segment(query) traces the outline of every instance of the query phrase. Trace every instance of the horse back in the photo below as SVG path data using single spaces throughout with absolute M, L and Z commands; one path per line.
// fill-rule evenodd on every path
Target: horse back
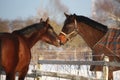
M 114 61 L 118 61 L 119 63 L 120 59 L 120 29 L 118 29 L 110 28 L 104 37 L 95 45 L 93 49 L 94 53 L 93 52 L 94 58 L 93 56 L 93 61 L 98 61 L 103 60 L 104 56 L 108 56 L 109 57 L 109 61 L 113 62 Z M 120 69 L 120 67 L 111 67 L 108 69 L 115 71 Z M 99 67 L 96 68 L 97 71 L 101 71 L 103 69 Z M 91 69 L 92 71 L 93 67 L 92 65 Z

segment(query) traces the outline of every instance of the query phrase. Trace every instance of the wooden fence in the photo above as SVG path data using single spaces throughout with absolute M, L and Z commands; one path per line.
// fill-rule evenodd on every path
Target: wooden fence
M 108 66 L 119 67 L 120 67 L 120 63 L 116 62 L 101 61 L 65 61 L 51 60 L 40 60 L 39 59 L 38 64 L 48 64 L 55 65 L 53 64 L 62 65 L 96 65 L 108 67 Z M 28 73 L 26 77 L 32 77 L 32 78 L 44 76 L 56 77 L 68 79 L 75 80 L 97 80 L 95 79 L 90 78 L 92 79 L 89 78 L 89 79 L 86 77 L 73 75 L 61 73 L 52 72 L 42 71 L 33 70 L 33 73 L 29 74 Z M 36 79 L 39 80 L 41 79 Z M 108 79 L 103 79 L 106 80 Z M 105 69 L 107 69 L 106 67 Z
M 62 65 L 97 65 L 105 67 L 103 69 L 103 71 L 104 69 L 103 74 L 107 76 L 103 76 L 103 79 L 105 80 L 109 80 L 107 79 L 108 77 L 108 66 L 119 67 L 120 67 L 120 63 L 116 62 L 107 62 L 109 61 L 108 56 L 106 60 L 105 58 L 105 61 L 65 61 L 51 60 L 40 60 L 39 59 L 38 64 L 48 64 L 55 65 L 53 64 Z M 97 80 L 95 79 L 90 78 L 92 79 L 89 78 L 89 79 L 85 77 L 81 76 L 71 75 L 67 74 L 63 74 L 54 72 L 49 72 L 41 71 L 33 70 L 33 73 L 37 74 L 37 76 L 45 76 L 56 77 L 68 79 L 75 80 Z

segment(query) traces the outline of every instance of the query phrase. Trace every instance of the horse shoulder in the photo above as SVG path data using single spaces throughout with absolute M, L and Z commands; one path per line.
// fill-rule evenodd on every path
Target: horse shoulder
M 26 42 L 23 38 L 19 36 L 18 38 L 19 40 L 19 60 L 16 70 L 18 71 L 22 70 L 25 66 L 28 66 L 30 62 L 31 56 L 30 48 L 28 46 Z

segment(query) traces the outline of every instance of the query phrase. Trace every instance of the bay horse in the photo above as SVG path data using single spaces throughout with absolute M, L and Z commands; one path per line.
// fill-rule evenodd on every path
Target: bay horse
M 30 50 L 38 40 L 41 40 L 47 43 L 57 46 L 59 46 L 59 40 L 57 35 L 52 27 L 48 22 L 48 18 L 46 21 L 44 21 L 41 19 L 39 23 L 36 23 L 19 30 L 16 30 L 11 33 L 0 33 L 0 65 L 4 70 L 6 74 L 6 80 L 15 80 L 15 76 L 18 71 L 18 80 L 24 80 L 25 77 L 28 71 L 31 57 L 31 52 Z
M 110 61 L 114 61 L 115 60 L 120 61 L 120 57 L 114 56 L 112 55 L 115 55 L 111 53 L 104 48 L 104 50 L 102 50 L 104 52 L 97 52 L 100 51 L 99 48 L 95 49 L 94 48 L 94 47 L 97 43 L 107 32 L 109 30 L 108 27 L 95 21 L 84 16 L 79 15 L 81 16 L 79 16 L 75 14 L 71 15 L 69 15 L 65 13 L 64 13 L 66 17 L 63 27 L 60 34 L 59 35 L 60 43 L 61 45 L 65 44 L 68 40 L 72 38 L 78 34 L 81 36 L 92 50 L 93 51 L 92 56 L 93 54 L 93 61 L 98 61 L 103 60 L 103 56 L 102 55 L 110 56 L 109 57 Z M 120 70 L 120 68 L 119 67 L 113 68 L 115 67 L 109 67 L 109 80 L 113 79 L 113 71 Z M 91 65 L 90 70 L 93 71 L 102 71 L 102 66 L 97 66 Z

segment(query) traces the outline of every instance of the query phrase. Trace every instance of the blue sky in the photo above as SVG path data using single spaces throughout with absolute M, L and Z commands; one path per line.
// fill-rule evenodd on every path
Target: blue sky
M 49 4 L 49 6 L 48 5 L 48 4 L 46 4 L 48 1 L 51 2 L 48 0 L 0 0 L 0 18 L 5 19 L 13 20 L 17 18 L 20 18 L 25 19 L 32 16 L 36 16 L 37 14 L 37 10 L 42 6 L 44 6 L 49 7 L 51 6 L 49 2 Z M 78 14 L 79 15 L 84 15 L 89 17 L 91 14 L 91 0 L 60 0 L 60 2 L 66 6 L 69 10 L 69 13 L 73 14 L 74 13 Z M 54 10 L 54 7 L 53 8 Z

